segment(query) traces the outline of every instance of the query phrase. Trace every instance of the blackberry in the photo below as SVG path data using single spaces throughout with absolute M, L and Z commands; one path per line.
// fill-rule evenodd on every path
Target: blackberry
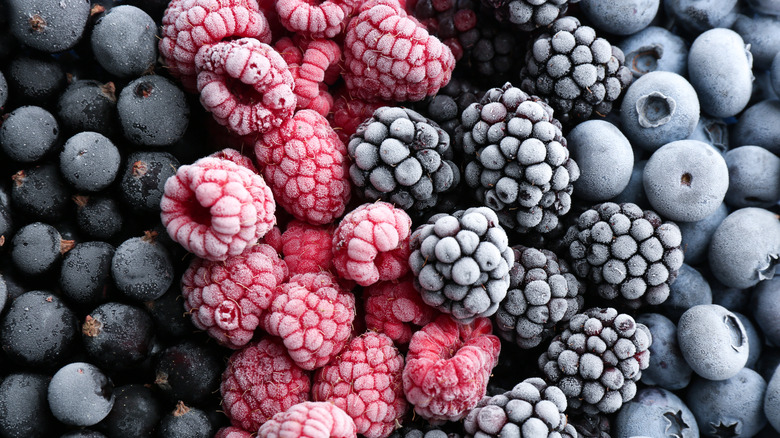
M 539 96 L 547 100 L 557 114 L 558 119 L 565 125 L 571 125 L 590 118 L 594 113 L 602 117 L 611 111 L 612 105 L 632 81 L 632 72 L 624 65 L 625 59 L 622 51 L 604 38 L 597 37 L 594 28 L 581 25 L 577 17 L 565 16 L 557 20 L 543 33 L 535 38 L 531 43 L 525 57 L 526 64 L 521 73 L 521 88 L 528 93 Z
M 581 214 L 574 225 L 569 228 L 564 238 L 564 243 L 568 248 L 568 256 L 573 271 L 578 277 L 592 283 L 602 298 L 609 300 L 619 299 L 631 308 L 637 308 L 643 303 L 654 305 L 663 303 L 669 296 L 671 283 L 675 280 L 683 261 L 683 252 L 681 248 L 681 234 L 678 226 L 672 222 L 663 222 L 661 216 L 650 210 L 643 210 L 635 204 L 629 203 L 619 204 L 608 202 L 596 205 Z
M 457 423 L 446 423 L 442 425 L 433 426 L 429 424 L 417 424 L 407 420 L 404 425 L 391 433 L 387 438 L 463 438 L 462 427 Z
M 543 249 L 528 248 L 521 245 L 512 247 L 514 254 L 514 263 L 510 271 L 510 285 L 506 297 L 501 303 L 498 310 L 494 316 L 496 333 L 503 339 L 512 342 L 525 349 L 535 347 L 552 336 L 556 324 L 567 321 L 582 308 L 584 301 L 583 294 L 585 287 L 569 270 L 568 265 L 557 257 L 553 252 Z
M 637 391 L 636 383 L 641 377 L 641 371 L 649 365 L 649 347 L 652 342 L 651 333 L 645 325 L 636 322 L 629 314 L 619 314 L 615 308 L 592 308 L 573 316 L 562 333 L 554 338 L 546 351 L 539 356 L 538 364 L 548 382 L 559 387 L 566 396 L 572 412 L 584 412 L 591 415 L 599 413 L 615 413 L 625 402 L 632 400 Z
M 485 397 L 468 414 L 464 420 L 464 427 L 468 437 L 488 438 L 486 437 L 551 438 L 565 436 L 578 437 L 577 433 L 573 426 L 568 424 L 565 412 L 567 408 L 567 398 L 561 389 L 555 386 L 546 384 L 542 378 L 532 377 L 524 380 L 505 393 L 491 397 Z
M 589 415 L 584 413 L 580 415 L 571 415 L 568 417 L 569 423 L 573 425 L 575 429 L 579 434 L 579 438 L 611 438 L 610 433 L 611 427 L 610 417 L 602 414 Z
M 526 45 L 525 34 L 517 31 L 498 21 L 481 11 L 475 32 L 464 45 L 466 51 L 462 63 L 466 64 L 473 80 L 478 83 L 487 85 L 489 87 L 495 84 L 512 80 L 521 68 L 520 63 L 522 56 L 522 48 Z
M 485 207 L 475 207 L 449 214 L 443 213 L 432 216 L 427 223 L 417 228 L 411 236 L 410 245 L 412 252 L 409 263 L 415 278 L 414 283 L 425 303 L 449 314 L 458 321 L 468 322 L 477 317 L 490 316 L 496 312 L 500 303 L 506 295 L 509 285 L 509 271 L 514 261 L 514 253 L 508 245 L 508 238 L 505 231 L 499 224 L 495 212 Z
M 516 28 L 522 31 L 529 32 L 539 28 L 543 28 L 549 26 L 554 21 L 566 13 L 570 0 L 482 0 L 482 4 L 488 7 L 495 9 L 495 15 L 498 20 L 509 22 Z
M 465 47 L 473 45 L 474 36 L 478 19 L 477 9 L 478 5 L 474 0 L 417 0 L 413 6 L 414 15 L 427 29 L 430 33 L 438 38 L 451 49 L 456 61 L 460 60 L 463 56 Z
M 434 121 L 449 134 L 451 140 L 455 138 L 456 129 L 459 124 L 459 116 L 469 105 L 478 101 L 485 92 L 467 79 L 463 70 L 456 67 L 448 84 L 440 89 L 435 95 L 414 103 L 414 109 L 424 116 Z M 457 156 L 454 162 L 459 162 Z
M 381 200 L 391 202 L 400 208 L 419 212 L 435 206 L 440 195 L 457 185 L 460 175 L 456 165 L 451 161 L 450 136 L 434 122 L 409 109 L 397 107 L 379 107 L 372 116 L 360 125 L 348 144 L 348 153 L 353 162 L 350 167 L 349 176 L 357 188 L 358 195 L 370 201 Z
M 503 87 L 490 89 L 479 103 L 472 104 L 461 114 L 461 124 L 455 139 L 469 158 L 464 171 L 464 178 L 467 184 L 475 190 L 477 199 L 497 212 L 502 225 L 522 233 L 545 233 L 555 229 L 561 216 L 567 213 L 571 207 L 572 184 L 579 178 L 579 168 L 569 154 L 559 121 L 553 117 L 553 110 L 545 103 L 507 82 Z

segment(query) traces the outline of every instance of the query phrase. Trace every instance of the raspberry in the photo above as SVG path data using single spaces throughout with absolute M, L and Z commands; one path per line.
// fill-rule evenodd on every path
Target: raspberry
M 347 92 L 341 90 L 336 95 L 329 116 L 331 124 L 334 128 L 342 141 L 347 144 L 359 125 L 372 116 L 376 109 L 390 104 L 382 101 L 375 102 L 353 97 Z
M 403 386 L 407 400 L 415 406 L 415 412 L 433 424 L 462 419 L 473 409 L 486 393 L 487 385 L 492 368 L 497 364 L 500 347 L 499 339 L 491 334 L 492 326 L 488 318 L 477 318 L 472 323 L 463 325 L 457 323 L 446 315 L 440 315 L 437 319 L 425 326 L 419 331 L 413 334 L 406 358 L 406 365 L 403 372 Z
M 278 254 L 282 255 L 282 232 L 278 226 L 275 226 L 257 242 L 267 244 L 274 248 Z M 285 264 L 289 266 L 285 259 Z
M 225 149 L 215 152 L 208 156 L 214 157 L 225 160 L 230 161 L 241 166 L 245 167 L 255 173 L 258 173 L 256 168 L 252 160 L 248 157 L 237 150 L 229 148 L 225 148 Z
M 198 70 L 197 83 L 201 103 L 207 111 L 211 112 L 216 121 L 239 135 L 248 135 L 254 133 L 263 133 L 280 125 L 293 114 L 297 101 L 293 92 L 294 84 L 293 77 L 284 59 L 270 46 L 250 37 L 218 43 L 200 50 L 195 58 Z
M 273 416 L 288 409 L 295 404 L 308 400 L 311 383 L 308 373 L 296 365 L 287 353 L 286 349 L 279 339 L 266 338 L 256 343 L 249 344 L 241 350 L 233 353 L 223 374 L 220 389 L 223 400 L 222 406 L 233 425 L 246 430 L 256 430 Z
M 278 203 L 297 219 L 316 225 L 326 224 L 341 216 L 350 197 L 350 184 L 348 178 L 348 160 L 346 156 L 346 148 L 324 117 L 312 110 L 301 110 L 279 127 L 263 135 L 255 145 L 255 153 L 265 178 L 269 183 Z
M 261 426 L 257 433 L 258 438 L 356 438 L 356 428 L 353 420 L 343 410 L 328 402 L 302 402 L 281 413 L 277 414 L 270 420 Z
M 367 332 L 353 339 L 340 356 L 315 373 L 312 388 L 312 399 L 318 401 L 329 401 L 349 414 L 355 422 L 358 433 L 368 438 L 384 438 L 390 435 L 406 412 L 408 407 L 401 385 L 401 375 L 404 364 L 404 357 L 393 344 L 393 341 L 384 334 L 372 332 Z
M 356 281 L 360 286 L 367 286 L 377 282 L 398 279 L 410 269 L 407 261 L 410 253 L 409 242 L 411 219 L 407 213 L 385 202 L 380 201 L 370 204 L 363 204 L 344 216 L 334 233 L 333 240 L 333 263 L 339 275 L 344 278 Z
M 274 46 L 287 63 L 294 78 L 294 90 L 297 100 L 297 109 L 311 109 L 324 116 L 328 114 L 333 103 L 333 98 L 328 91 L 326 83 L 338 78 L 331 77 L 334 68 L 338 69 L 338 62 L 341 56 L 341 50 L 335 42 L 328 40 L 319 40 L 309 41 L 298 37 L 294 42 L 290 37 L 285 37 L 276 42 Z
M 306 273 L 314 273 L 332 270 L 332 241 L 333 229 L 310 225 L 304 222 L 295 220 L 289 223 L 287 228 L 281 236 L 281 251 L 290 271 L 290 276 Z
M 265 43 L 270 43 L 271 35 L 269 24 L 265 16 L 261 13 L 256 0 L 171 0 L 162 19 L 162 38 L 159 43 L 159 49 L 170 74 L 180 80 L 184 88 L 190 92 L 196 92 L 196 78 L 197 72 L 195 60 L 198 50 L 204 46 L 208 46 L 223 40 L 245 37 L 254 38 Z
M 175 175 L 166 181 L 161 202 L 161 219 L 171 238 L 199 257 L 211 260 L 224 260 L 228 257 L 241 254 L 246 248 L 269 231 L 274 226 L 276 206 L 272 192 L 261 176 L 242 166 L 228 160 L 214 157 L 204 157 L 192 164 L 180 166 Z
M 420 294 L 414 286 L 414 276 L 408 275 L 397 281 L 381 281 L 365 288 L 362 295 L 366 314 L 365 318 L 367 329 L 377 331 L 386 335 L 399 345 L 408 344 L 412 336 L 412 326 L 422 327 L 432 321 L 438 313 L 435 309 L 424 303 Z
M 308 38 L 332 38 L 341 33 L 348 18 L 354 10 L 354 0 L 344 0 L 317 2 L 302 0 L 283 0 L 276 2 L 276 11 L 283 26 L 288 30 Z
M 345 70 L 343 75 L 347 87 L 354 96 L 368 100 L 418 101 L 429 95 L 433 95 L 449 81 L 455 64 L 455 59 L 450 49 L 433 36 L 400 8 L 378 3 L 366 9 L 349 22 L 344 43 L 345 57 Z
M 238 349 L 249 342 L 253 336 L 255 328 L 260 324 L 264 311 L 270 306 L 274 289 L 287 278 L 287 267 L 272 247 L 264 244 L 258 244 L 251 247 L 243 254 L 230 257 L 224 261 L 218 262 L 195 258 L 183 275 L 181 281 L 182 294 L 185 300 L 185 307 L 192 317 L 192 322 L 198 328 L 206 331 L 221 344 L 230 348 Z
M 215 438 L 252 438 L 253 434 L 236 427 L 224 427 L 218 430 L 214 437 Z
M 355 317 L 355 299 L 351 293 L 343 291 L 329 272 L 299 274 L 294 276 L 277 291 L 263 322 L 265 330 L 270 334 L 281 337 L 292 359 L 303 369 L 311 370 L 324 366 L 346 346 L 351 333 L 351 325 Z

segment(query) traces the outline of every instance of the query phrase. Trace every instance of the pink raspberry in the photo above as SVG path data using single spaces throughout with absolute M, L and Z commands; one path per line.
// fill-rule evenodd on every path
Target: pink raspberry
M 339 275 L 344 278 L 356 281 L 360 286 L 368 286 L 379 281 L 396 280 L 409 271 L 408 260 L 410 254 L 409 239 L 412 220 L 406 212 L 386 202 L 379 201 L 374 203 L 364 204 L 345 215 L 334 232 L 333 241 L 333 263 Z
M 371 7 L 363 11 L 349 22 L 344 42 L 345 70 L 343 75 L 347 87 L 352 95 L 368 100 L 417 101 L 434 94 L 442 87 L 448 83 L 455 65 L 455 59 L 450 49 L 433 36 L 415 20 L 408 16 L 400 6 L 394 6 L 388 2 L 378 2 Z
M 296 95 L 298 109 L 311 109 L 324 116 L 328 114 L 333 103 L 333 98 L 328 91 L 326 80 L 332 80 L 331 73 L 334 67 L 337 68 L 341 55 L 341 50 L 335 42 L 328 40 L 315 40 L 311 41 L 300 38 L 293 39 L 286 37 L 277 41 L 274 46 L 286 61 L 294 78 L 294 91 Z
M 258 173 L 252 159 L 235 149 L 230 148 L 226 148 L 219 151 L 213 153 L 208 156 L 214 157 L 229 161 L 239 165 L 245 167 L 255 173 Z
M 348 19 L 355 7 L 356 0 L 326 0 L 322 2 L 310 0 L 278 0 L 276 4 L 276 9 L 280 21 L 286 29 L 310 39 L 325 38 L 333 38 L 342 32 Z
M 258 244 L 251 247 L 241 255 L 233 256 L 219 262 L 195 258 L 182 276 L 181 287 L 186 309 L 191 315 L 193 324 L 200 329 L 205 330 L 222 345 L 238 350 L 252 339 L 256 327 L 261 323 L 264 312 L 271 304 L 275 288 L 287 278 L 287 268 L 274 249 L 264 244 Z
M 228 427 L 224 427 L 218 430 L 214 437 L 215 438 L 253 438 L 254 436 L 253 434 L 242 429 L 235 427 L 232 426 Z
M 270 46 L 252 38 L 243 38 L 236 40 L 222 42 L 201 48 L 196 55 L 197 75 L 197 86 L 201 103 L 207 111 L 211 112 L 217 122 L 227 127 L 238 135 L 261 134 L 281 124 L 293 114 L 297 100 L 293 92 L 294 84 L 293 77 L 286 63 L 279 53 Z
M 303 369 L 312 370 L 323 366 L 340 353 L 347 343 L 351 334 L 351 325 L 355 317 L 355 297 L 349 292 L 345 292 L 340 288 L 332 274 L 325 272 L 299 274 L 292 277 L 276 291 L 273 301 L 264 318 L 263 325 L 268 333 L 282 338 L 291 358 Z
M 333 229 L 328 227 L 314 226 L 298 220 L 295 220 L 289 223 L 285 231 L 281 236 L 281 251 L 289 269 L 291 276 L 306 273 L 314 273 L 332 270 L 332 241 Z
M 278 203 L 296 218 L 315 225 L 327 224 L 342 215 L 351 194 L 351 188 L 348 174 L 349 164 L 346 148 L 324 117 L 313 110 L 301 110 L 279 127 L 263 135 L 255 145 L 255 153 L 265 179 L 271 188 Z
M 449 421 L 456 421 L 464 418 L 486 393 L 487 383 L 492 369 L 497 363 L 500 347 L 499 339 L 491 334 L 492 326 L 488 318 L 478 318 L 466 325 L 458 324 L 447 315 L 440 315 L 437 319 L 422 328 L 412 336 L 403 373 L 403 386 L 407 400 L 415 406 L 415 412 L 433 424 Z
M 314 376 L 312 390 L 312 399 L 316 401 L 329 401 L 349 414 L 355 422 L 357 433 L 369 438 L 384 438 L 390 435 L 407 411 L 408 406 L 403 393 L 401 379 L 404 363 L 404 358 L 386 335 L 374 332 L 367 332 L 353 339 L 345 350 L 329 364 L 318 370 Z
M 356 438 L 356 430 L 354 422 L 348 414 L 333 404 L 326 402 L 315 402 L 307 401 L 293 406 L 286 411 L 276 415 L 260 427 L 257 434 L 258 438 Z
M 170 74 L 179 79 L 186 91 L 196 92 L 196 81 L 197 71 L 195 59 L 199 49 L 224 40 L 244 37 L 253 38 L 265 43 L 271 43 L 271 34 L 268 21 L 260 11 L 256 0 L 173 0 L 169 3 L 162 19 L 162 38 L 159 43 L 159 49 Z
M 344 89 L 336 93 L 332 107 L 328 116 L 331 123 L 343 143 L 348 144 L 350 138 L 356 131 L 358 126 L 373 115 L 374 111 L 380 107 L 390 105 L 390 103 L 382 101 L 370 101 L 353 97 Z
M 258 242 L 267 244 L 276 250 L 278 254 L 282 255 L 282 234 L 281 230 L 278 226 L 274 226 L 270 231 L 263 236 Z M 285 259 L 285 264 L 289 266 Z
M 421 327 L 432 321 L 439 312 L 433 308 L 424 303 L 420 294 L 414 287 L 414 276 L 408 275 L 397 281 L 381 281 L 365 288 L 362 295 L 366 314 L 365 318 L 367 329 L 383 333 L 399 345 L 408 344 L 412 336 L 413 326 Z
M 161 220 L 172 239 L 197 256 L 210 260 L 224 260 L 228 257 L 241 254 L 246 247 L 253 244 L 273 227 L 275 220 L 274 214 L 276 207 L 272 192 L 261 176 L 247 168 L 228 160 L 215 157 L 204 157 L 192 164 L 180 166 L 175 174 L 166 181 L 161 202 Z
M 296 365 L 287 353 L 286 349 L 278 339 L 264 338 L 258 342 L 250 344 L 232 355 L 222 376 L 220 390 L 223 400 L 222 407 L 234 426 L 247 430 L 255 430 L 278 413 L 285 411 L 295 404 L 309 400 L 311 381 L 309 374 Z

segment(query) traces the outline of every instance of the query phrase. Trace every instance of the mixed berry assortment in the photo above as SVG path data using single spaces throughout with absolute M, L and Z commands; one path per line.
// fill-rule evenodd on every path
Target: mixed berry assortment
M 0 0 L 0 411 L 0 438 L 91 438 L 140 437 L 179 438 L 399 438 L 776 437 L 780 432 L 780 280 L 774 276 L 780 257 L 780 14 L 775 0 L 580 0 Z

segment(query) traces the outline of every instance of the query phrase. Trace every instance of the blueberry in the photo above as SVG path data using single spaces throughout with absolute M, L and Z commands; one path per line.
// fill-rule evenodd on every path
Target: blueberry
M 648 387 L 639 390 L 633 400 L 627 403 L 618 413 L 613 424 L 615 436 L 636 438 L 647 435 L 657 437 L 699 438 L 699 427 L 693 414 L 687 405 L 674 393 L 662 388 Z
M 698 96 L 702 111 L 716 117 L 728 117 L 736 115 L 747 106 L 752 92 L 752 57 L 743 40 L 737 33 L 729 29 L 717 28 L 705 32 L 698 36 L 691 46 L 688 58 L 688 65 L 689 81 L 696 91 Z M 713 5 L 717 2 L 706 2 L 707 5 Z
M 619 46 L 625 54 L 626 64 L 636 78 L 653 71 L 666 71 L 685 76 L 687 72 L 687 61 L 688 51 L 687 44 L 683 38 L 662 27 L 650 26 L 624 39 Z
M 145 237 L 134 237 L 126 240 L 116 248 L 111 264 L 111 274 L 117 289 L 124 295 L 134 300 L 143 301 L 153 300 L 163 295 L 172 284 L 174 275 L 172 262 L 168 252 L 163 245 L 155 240 L 152 233 L 148 233 Z
M 66 76 L 60 63 L 51 57 L 44 55 L 32 56 L 20 56 L 13 59 L 9 64 L 6 71 L 9 90 L 12 100 L 20 105 L 34 105 L 48 107 L 57 97 L 67 85 Z
M 737 0 L 718 0 L 712 1 L 686 0 L 665 0 L 664 5 L 667 15 L 689 32 L 695 35 L 714 28 L 726 28 L 730 27 L 736 18 Z
M 693 140 L 698 140 L 709 144 L 722 153 L 724 153 L 729 147 L 729 127 L 721 118 L 712 118 L 705 115 L 700 115 L 699 121 L 693 133 L 687 138 Z
M 64 256 L 60 270 L 59 285 L 63 295 L 69 302 L 80 307 L 93 306 L 107 300 L 109 291 L 112 285 L 111 274 L 111 263 L 115 248 L 109 243 L 97 241 L 88 242 L 78 243 L 69 251 Z
M 112 82 L 104 84 L 94 80 L 75 80 L 65 89 L 59 97 L 57 108 L 57 117 L 61 121 L 63 129 L 72 135 L 82 131 L 94 131 L 110 137 L 115 132 L 117 123 L 115 87 Z
M 75 189 L 80 191 L 95 192 L 105 189 L 113 182 L 117 175 L 119 169 L 121 157 L 118 149 L 108 138 L 97 132 L 82 132 L 73 136 L 66 141 L 59 157 L 60 170 L 63 176 Z
M 657 313 L 646 313 L 638 316 L 635 322 L 645 324 L 650 331 L 653 342 L 649 348 L 650 354 L 650 363 L 648 367 L 642 374 L 642 382 L 672 391 L 685 388 L 691 380 L 692 370 L 683 357 L 677 341 L 677 327 L 669 318 Z
M 56 148 L 59 135 L 59 126 L 54 116 L 46 110 L 37 106 L 22 106 L 11 112 L 0 128 L 0 146 L 8 157 L 18 162 L 31 163 L 39 160 L 51 152 Z
M 20 213 L 24 215 L 30 220 L 36 220 L 50 222 L 56 222 L 65 216 L 69 205 L 70 191 L 66 183 L 63 179 L 55 164 L 48 163 L 18 171 L 12 176 L 11 193 L 12 205 L 15 213 Z
M 745 367 L 755 370 L 757 362 L 762 352 L 763 336 L 760 334 L 752 320 L 745 315 L 732 310 L 732 313 L 738 317 L 742 323 L 745 329 L 748 338 L 749 352 L 748 358 Z
M 26 372 L 6 375 L 0 385 L 0 434 L 5 438 L 23 438 L 51 436 L 58 425 L 49 408 L 47 400 L 47 392 L 50 376 Z
M 180 401 L 174 411 L 164 416 L 160 422 L 158 433 L 158 438 L 209 438 L 213 436 L 213 432 L 212 427 L 207 415 L 203 410 L 193 407 L 189 407 Z
M 623 99 L 621 106 L 620 116 L 622 129 L 633 145 L 652 152 L 669 142 L 685 139 L 693 133 L 699 121 L 699 102 L 695 91 L 685 78 L 675 73 L 656 71 L 644 75 L 630 85 Z
M 64 51 L 73 47 L 80 39 L 85 30 L 90 11 L 90 2 L 86 0 L 8 0 L 9 16 L 9 26 L 14 36 L 21 42 L 35 49 L 51 53 Z
M 79 195 L 74 197 L 77 206 L 76 219 L 79 230 L 82 234 L 90 238 L 98 240 L 109 240 L 118 234 L 122 229 L 124 220 L 118 204 L 112 197 L 96 195 L 89 196 Z
M 40 222 L 34 222 L 19 229 L 12 239 L 11 260 L 18 271 L 28 276 L 34 276 L 51 273 L 57 268 L 63 252 L 67 250 L 68 243 L 64 241 L 56 228 L 50 225 Z
M 780 202 L 780 157 L 759 146 L 742 146 L 728 151 L 724 156 L 729 170 L 729 187 L 724 200 L 733 208 L 752 207 L 759 207 L 768 208 Z
M 725 203 L 722 203 L 713 213 L 703 219 L 693 222 L 682 222 L 678 223 L 682 236 L 682 247 L 684 251 L 685 258 L 685 262 L 690 265 L 697 265 L 707 260 L 707 253 L 711 238 L 717 228 L 720 224 L 728 215 L 729 211 Z
M 751 295 L 748 291 L 741 289 L 727 287 L 714 278 L 713 278 L 711 273 L 708 273 L 708 279 L 712 292 L 712 303 L 721 305 L 733 312 L 750 312 L 750 305 Z
M 202 343 L 191 341 L 184 341 L 169 347 L 160 353 L 156 360 L 155 367 L 155 384 L 165 397 L 173 402 L 182 401 L 189 404 L 200 405 L 210 400 L 219 389 L 221 375 L 225 366 L 223 362 L 221 351 Z
M 756 372 L 748 368 L 742 368 L 737 374 L 730 378 L 724 380 L 714 381 L 698 377 L 694 378 L 688 388 L 685 398 L 699 425 L 701 433 L 707 436 L 753 437 L 768 422 L 764 410 L 764 396 L 767 386 L 766 381 Z
M 735 376 L 744 366 L 748 359 L 749 349 L 747 334 L 740 320 L 732 313 L 721 306 L 713 304 L 705 304 L 691 307 L 680 318 L 678 325 L 678 340 L 681 352 L 686 361 L 696 374 L 710 380 L 724 380 Z
M 751 306 L 753 316 L 768 342 L 773 345 L 780 345 L 780 319 L 776 316 L 780 314 L 780 275 L 770 280 L 764 281 L 758 284 L 753 291 Z
M 619 195 L 628 185 L 634 166 L 634 155 L 630 143 L 619 129 L 611 123 L 600 120 L 592 120 L 580 123 L 567 135 L 568 145 L 572 158 L 580 167 L 580 178 L 573 183 L 575 192 L 580 198 L 592 201 L 604 201 Z
M 110 437 L 152 437 L 162 415 L 162 404 L 153 391 L 145 385 L 138 383 L 134 383 L 114 388 L 115 402 L 110 413 L 99 424 L 99 428 Z
M 67 424 L 77 426 L 88 426 L 95 425 L 107 416 L 113 407 L 115 400 L 113 383 L 101 370 L 92 364 L 81 362 L 73 362 L 59 369 L 53 376 L 48 389 L 48 401 L 52 412 L 57 419 Z
M 701 220 L 715 212 L 723 200 L 728 188 L 728 168 L 722 155 L 708 144 L 694 140 L 679 140 L 665 145 L 655 151 L 648 161 L 643 173 L 643 184 L 648 201 L 659 214 L 675 221 L 689 222 Z
M 584 16 L 593 23 L 595 28 L 617 35 L 632 35 L 647 27 L 654 18 L 660 5 L 660 0 L 632 0 L 628 1 L 616 0 L 601 1 L 595 0 L 582 0 L 579 5 Z
M 774 92 L 778 95 L 780 95 L 780 51 L 778 51 L 777 55 L 775 55 L 771 64 L 770 68 L 770 72 L 771 82 Z M 0 83 L 0 90 L 2 87 Z M 0 97 L 0 103 L 2 100 Z
M 100 305 L 88 314 L 81 330 L 83 344 L 90 359 L 102 368 L 110 370 L 127 370 L 143 361 L 149 355 L 154 327 L 151 317 L 145 310 L 139 307 L 121 303 L 111 302 Z
M 764 70 L 770 68 L 773 59 L 780 49 L 780 19 L 777 17 L 754 14 L 749 15 L 738 14 L 732 28 L 742 37 L 746 44 L 750 44 L 750 51 L 753 56 L 753 65 L 758 70 Z
M 647 160 L 639 160 L 634 163 L 629 181 L 624 190 L 610 201 L 621 204 L 619 203 L 632 203 L 646 209 L 650 207 L 645 194 L 643 184 L 643 175 L 644 169 L 647 163 Z
M 684 263 L 679 270 L 677 277 L 670 287 L 670 296 L 661 306 L 661 312 L 673 321 L 678 321 L 681 315 L 687 310 L 695 305 L 706 304 L 712 304 L 712 293 L 708 282 L 698 270 Z
M 780 431 L 780 367 L 777 367 L 774 373 L 767 384 L 764 401 L 764 411 L 768 421 L 776 431 Z
M 766 100 L 755 104 L 746 109 L 739 117 L 737 123 L 731 131 L 732 141 L 739 145 L 753 145 L 763 147 L 776 155 L 780 155 L 780 125 L 776 122 L 780 116 L 780 100 Z
M 189 121 L 189 108 L 183 91 L 171 81 L 163 76 L 153 75 L 146 75 L 136 79 L 123 88 L 117 102 L 117 109 L 120 123 L 125 137 L 136 145 L 157 147 L 168 146 L 181 139 L 187 128 Z
M 139 76 L 154 66 L 157 56 L 157 26 L 151 17 L 144 11 L 134 6 L 121 5 L 112 8 L 97 20 L 91 34 L 91 44 L 92 50 L 98 63 L 111 74 L 121 77 Z
M 734 211 L 727 216 L 716 230 L 711 239 L 708 256 L 710 269 L 715 277 L 726 286 L 742 289 L 754 286 L 763 280 L 771 278 L 780 259 L 780 223 L 772 212 L 761 208 L 749 207 Z
M 121 199 L 132 209 L 144 212 L 160 212 L 160 204 L 164 191 L 164 185 L 168 178 L 174 175 L 180 163 L 172 154 L 165 152 L 150 151 L 148 152 L 134 152 L 129 154 L 124 165 L 121 181 Z

